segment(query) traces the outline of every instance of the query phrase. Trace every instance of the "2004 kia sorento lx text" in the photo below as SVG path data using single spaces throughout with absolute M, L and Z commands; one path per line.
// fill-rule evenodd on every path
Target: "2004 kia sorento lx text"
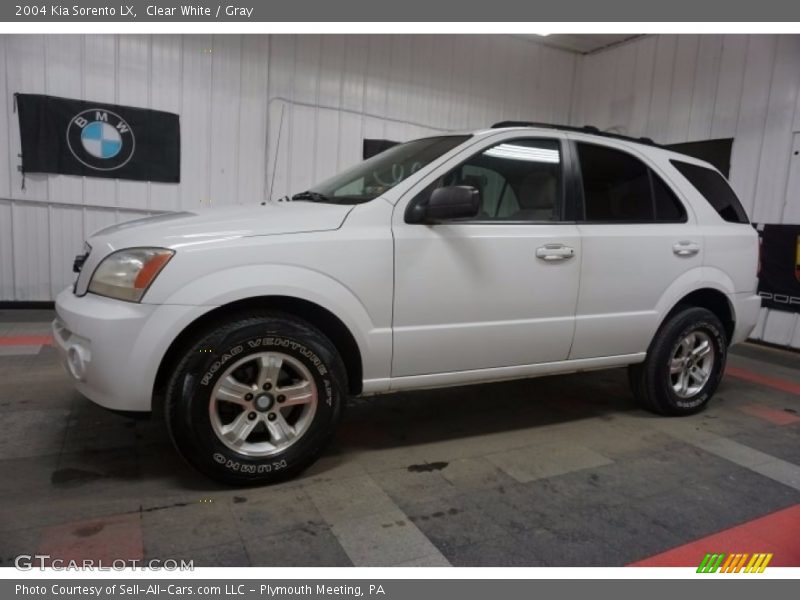
M 284 202 L 229 209 L 168 214 L 120 224 L 94 233 L 75 263 L 80 272 L 75 284 L 58 295 L 53 329 L 56 345 L 78 390 L 103 407 L 131 411 L 163 410 L 175 445 L 188 462 L 211 477 L 235 484 L 270 482 L 295 474 L 314 460 L 331 437 L 348 396 L 627 366 L 635 398 L 649 410 L 668 415 L 691 414 L 706 406 L 723 374 L 728 345 L 745 340 L 756 322 L 761 300 L 756 293 L 758 238 L 726 180 L 710 164 L 637 140 L 575 128 L 504 123 L 469 135 L 443 135 L 400 144 Z

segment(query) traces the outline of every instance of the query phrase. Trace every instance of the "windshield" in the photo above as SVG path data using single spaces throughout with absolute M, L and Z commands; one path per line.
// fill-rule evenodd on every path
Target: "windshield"
M 426 138 L 403 143 L 388 149 L 323 182 L 316 185 L 306 192 L 294 195 L 293 199 L 346 204 L 355 204 L 369 201 L 381 195 L 442 155 L 467 140 L 471 136 L 445 136 Z

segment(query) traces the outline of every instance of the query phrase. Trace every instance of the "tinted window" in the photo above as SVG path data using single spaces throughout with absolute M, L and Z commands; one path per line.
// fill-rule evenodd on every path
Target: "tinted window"
M 682 222 L 686 220 L 686 213 L 683 206 L 674 193 L 664 181 L 650 169 L 650 174 L 652 181 L 656 220 L 660 222 Z
M 679 222 L 685 220 L 686 214 L 683 206 L 666 183 L 641 161 L 627 153 L 610 148 L 591 144 L 577 143 L 583 184 L 585 220 L 595 222 Z
M 649 221 L 654 219 L 653 207 L 650 195 L 650 185 L 647 167 L 637 159 L 625 153 L 609 148 L 595 145 L 578 143 L 578 151 L 582 174 L 585 208 L 585 216 L 588 221 Z
M 672 163 L 691 184 L 698 190 L 720 215 L 726 221 L 738 223 L 749 223 L 748 218 L 738 199 L 728 183 L 719 173 L 711 169 L 691 164 L 673 160 Z
M 468 185 L 478 190 L 481 200 L 481 208 L 476 220 L 519 221 L 545 221 L 558 220 L 562 196 L 561 155 L 559 141 L 553 140 L 520 139 L 501 143 L 472 157 L 448 173 L 438 182 L 438 186 Z

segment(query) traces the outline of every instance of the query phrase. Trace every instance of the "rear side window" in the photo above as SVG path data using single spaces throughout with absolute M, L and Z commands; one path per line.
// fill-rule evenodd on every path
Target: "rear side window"
M 656 215 L 659 222 L 682 222 L 686 220 L 686 214 L 685 209 L 672 190 L 660 177 L 651 170 L 650 174 L 652 185 L 652 190 Z
M 647 166 L 632 155 L 610 148 L 593 144 L 577 143 L 583 185 L 585 220 L 591 222 L 631 222 L 635 223 L 650 222 L 682 222 L 686 220 L 685 209 L 667 184 Z
M 719 173 L 711 169 L 688 163 L 672 160 L 673 165 L 700 193 L 712 206 L 725 221 L 745 224 L 750 222 L 741 204 L 728 183 Z

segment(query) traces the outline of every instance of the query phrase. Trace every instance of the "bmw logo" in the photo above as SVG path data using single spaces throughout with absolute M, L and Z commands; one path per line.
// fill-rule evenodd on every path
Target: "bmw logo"
M 74 157 L 85 166 L 95 170 L 110 171 L 124 166 L 133 156 L 135 148 L 135 139 L 132 129 L 124 119 L 115 113 L 104 109 L 87 109 L 75 115 L 70 122 L 67 131 L 67 144 Z

